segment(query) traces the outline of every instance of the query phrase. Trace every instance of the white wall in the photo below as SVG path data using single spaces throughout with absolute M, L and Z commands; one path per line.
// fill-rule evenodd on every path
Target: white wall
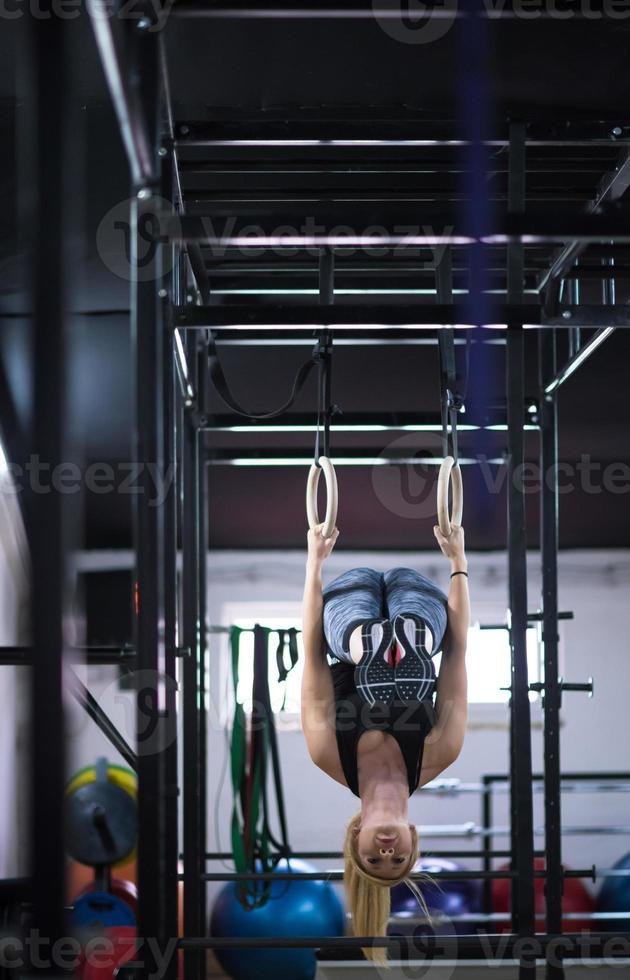
M 630 720 L 630 648 L 630 551 L 573 552 L 560 555 L 560 608 L 575 611 L 575 621 L 561 623 L 561 672 L 568 681 L 583 681 L 593 675 L 596 697 L 566 693 L 562 713 L 562 770 L 629 770 Z M 300 731 L 281 731 L 279 735 L 291 842 L 296 850 L 338 849 L 344 822 L 356 811 L 357 799 L 311 765 Z M 223 623 L 224 605 L 238 603 L 300 603 L 305 555 L 285 552 L 217 552 L 208 556 L 208 620 L 211 625 Z M 228 849 L 231 806 L 229 772 L 225 770 L 225 734 L 219 721 L 232 706 L 227 691 L 227 638 L 213 634 L 210 638 L 210 705 L 208 743 L 208 848 L 215 850 L 217 826 L 222 849 Z M 461 756 L 446 775 L 475 783 L 484 772 L 506 772 L 508 764 L 507 707 L 471 707 L 470 727 Z M 506 559 L 504 554 L 470 555 L 470 582 L 474 618 L 484 622 L 504 622 L 507 599 Z M 609 795 L 564 794 L 563 819 L 567 825 L 630 824 L 630 793 Z M 413 566 L 447 588 L 448 570 L 437 554 L 338 552 L 326 564 L 325 581 L 357 563 L 383 569 L 401 564 Z M 480 798 L 473 794 L 437 798 L 420 792 L 410 800 L 410 818 L 424 825 L 459 824 L 480 819 Z M 630 849 L 630 835 L 612 837 L 578 836 L 564 838 L 565 861 L 571 867 L 608 866 Z M 90 685 L 112 716 L 131 736 L 126 694 L 121 700 L 112 669 L 90 669 Z M 115 754 L 93 725 L 77 712 L 72 752 L 75 765 L 90 763 L 101 752 L 115 760 Z M 541 704 L 532 704 L 532 750 L 535 769 L 542 770 Z M 530 610 L 537 608 L 540 591 L 539 555 L 529 555 Z M 89 554 L 89 566 L 121 564 L 120 556 Z M 508 823 L 507 796 L 496 805 L 495 824 Z M 536 797 L 536 823 L 543 823 L 542 797 Z M 458 841 L 457 845 L 472 849 L 474 841 Z M 429 842 L 445 849 L 448 842 Z
M 27 756 L 27 742 L 28 668 L 16 666 L 0 666 L 0 787 L 0 878 L 27 874 L 28 822 L 26 816 L 27 798 L 26 794 L 30 773 Z M 6 472 L 0 474 L 0 646 L 22 645 L 28 642 L 27 626 L 28 618 L 27 552 L 23 525 L 17 501 L 10 488 Z

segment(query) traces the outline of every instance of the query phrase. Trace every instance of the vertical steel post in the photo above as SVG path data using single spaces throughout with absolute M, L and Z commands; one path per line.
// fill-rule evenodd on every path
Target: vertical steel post
M 178 825 L 178 791 L 177 692 L 178 671 L 177 648 L 179 643 L 178 624 L 177 525 L 177 427 L 179 416 L 178 393 L 175 376 L 175 336 L 169 321 L 170 311 L 178 298 L 178 272 L 177 257 L 179 246 L 166 245 L 168 261 L 163 280 L 164 326 L 163 394 L 164 398 L 164 467 L 167 490 L 164 507 L 165 658 L 166 665 L 164 774 L 165 816 L 164 840 L 166 867 L 165 918 L 166 935 L 169 939 L 178 936 L 178 860 L 179 848 Z M 162 157 L 162 198 L 173 201 L 173 148 Z M 168 963 L 166 980 L 176 980 L 178 960 L 176 954 Z
M 162 303 L 158 293 L 162 285 L 162 253 L 157 243 L 149 244 L 147 231 L 157 226 L 159 183 L 136 187 L 132 215 L 132 248 L 131 321 L 135 390 L 134 460 L 139 468 L 138 492 L 134 497 L 134 531 L 138 600 L 136 622 L 136 668 L 138 783 L 138 849 L 137 868 L 139 903 L 138 908 L 138 935 L 145 937 L 144 970 L 151 974 L 157 967 L 154 949 L 145 942 L 150 937 L 162 951 L 166 948 L 165 895 L 167 869 L 165 855 L 165 829 L 166 825 L 164 763 L 166 691 L 165 601 L 164 584 L 164 507 L 155 505 L 156 479 L 162 491 L 164 476 L 164 328 Z M 160 107 L 159 35 L 142 28 L 142 20 L 124 25 L 129 35 L 128 53 L 134 68 L 131 78 L 139 108 L 146 122 L 156 174 L 158 170 Z
M 201 919 L 201 872 L 205 866 L 201 843 L 202 837 L 200 803 L 201 775 L 199 682 L 200 664 L 199 575 L 199 444 L 196 420 L 196 406 L 190 406 L 185 410 L 182 439 L 183 511 L 182 541 L 183 563 L 183 640 L 190 653 L 184 662 L 183 723 L 183 749 L 185 762 L 183 778 L 184 934 L 197 937 L 205 933 L 205 923 Z M 185 980 L 201 979 L 205 974 L 205 957 L 202 951 L 194 951 L 185 954 L 184 965 Z M 186 351 L 191 380 L 196 392 L 196 335 L 187 336 Z
M 533 936 L 535 931 L 533 860 L 533 823 L 531 729 L 527 656 L 527 548 L 525 502 L 522 484 L 522 466 L 524 459 L 523 417 L 524 413 L 524 341 L 522 324 L 510 322 L 507 333 L 508 484 L 508 534 L 511 673 L 511 788 L 513 831 L 513 866 L 517 872 L 513 890 L 513 909 L 517 915 L 517 928 L 520 936 Z M 510 214 L 523 213 L 525 206 L 526 131 L 523 123 L 511 123 L 508 203 Z M 508 303 L 522 304 L 524 257 L 522 244 L 513 244 L 508 247 Z M 520 978 L 529 977 L 535 972 L 535 961 L 522 956 L 519 967 Z
M 207 851 L 207 692 L 206 686 L 208 657 L 207 615 L 207 570 L 208 548 L 208 491 L 209 469 L 207 465 L 203 430 L 198 430 L 197 468 L 198 478 L 197 492 L 199 513 L 198 524 L 198 577 L 199 629 L 199 753 L 200 757 L 199 780 L 199 807 L 200 835 L 199 850 L 200 856 L 199 873 L 205 871 L 205 855 Z M 201 413 L 206 414 L 208 409 L 207 388 L 208 380 L 208 356 L 207 345 L 198 337 L 197 380 L 198 406 Z M 207 925 L 207 885 L 202 881 L 199 896 L 199 916 L 205 933 Z
M 545 386 L 556 374 L 556 335 L 554 330 L 542 330 L 539 337 L 540 420 L 541 441 L 540 450 L 542 484 L 540 501 L 541 515 L 542 603 L 543 612 L 542 633 L 544 656 L 544 783 L 546 879 L 545 886 L 546 908 L 546 932 L 559 935 L 562 931 L 562 894 L 563 890 L 562 863 L 560 770 L 560 718 L 561 690 L 559 680 L 558 649 L 558 575 L 557 562 L 558 540 L 558 473 L 557 393 L 545 394 Z M 562 980 L 565 972 L 561 966 L 546 963 L 547 980 Z
M 28 15 L 24 30 L 24 62 L 27 107 L 17 118 L 24 121 L 23 141 L 25 182 L 20 186 L 23 224 L 32 237 L 25 243 L 31 257 L 32 327 L 32 408 L 29 440 L 31 456 L 54 473 L 54 468 L 67 460 L 68 337 L 65 304 L 68 247 L 65 167 L 70 120 L 68 24 L 51 9 L 52 3 L 44 0 L 40 20 Z M 64 919 L 65 880 L 63 801 L 65 774 L 65 730 L 63 682 L 67 556 L 68 495 L 50 486 L 38 491 L 32 483 L 26 498 L 26 522 L 31 560 L 31 626 L 33 662 L 31 678 L 31 854 L 33 924 L 44 944 L 38 963 L 32 961 L 31 972 L 62 976 L 64 965 L 54 962 L 53 945 L 67 935 Z
M 486 832 L 482 840 L 483 858 L 483 872 L 490 872 L 492 868 L 492 857 L 493 839 L 491 835 L 493 804 L 493 782 L 485 774 L 482 778 L 482 827 Z M 490 879 L 484 879 L 483 884 L 483 910 L 485 914 L 491 914 L 493 910 L 492 883 Z

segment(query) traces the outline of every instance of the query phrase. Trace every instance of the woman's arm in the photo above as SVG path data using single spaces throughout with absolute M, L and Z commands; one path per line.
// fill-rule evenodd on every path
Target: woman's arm
M 437 683 L 436 711 L 437 723 L 426 740 L 423 761 L 423 782 L 430 781 L 456 760 L 462 748 L 467 724 L 467 679 L 465 658 L 470 617 L 470 605 L 467 575 L 456 574 L 451 576 L 448 600 L 448 622 Z M 463 528 L 454 525 L 448 538 L 441 534 L 439 527 L 433 529 L 442 551 L 451 563 L 451 573 L 467 571 Z
M 336 741 L 334 711 L 334 691 L 330 669 L 326 659 L 323 626 L 322 565 L 333 549 L 339 533 L 336 527 L 331 538 L 323 540 L 320 525 L 308 531 L 308 549 L 302 610 L 302 636 L 305 660 L 302 680 L 301 711 L 302 727 L 310 756 L 315 764 L 334 778 L 345 784 L 341 768 Z

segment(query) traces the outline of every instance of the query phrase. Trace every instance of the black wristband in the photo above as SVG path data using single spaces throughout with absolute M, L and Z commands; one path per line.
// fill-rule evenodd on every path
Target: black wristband
M 463 571 L 456 571 L 452 573 L 451 574 L 451 578 L 457 575 L 463 575 L 467 577 L 468 577 L 468 572 L 461 570 Z

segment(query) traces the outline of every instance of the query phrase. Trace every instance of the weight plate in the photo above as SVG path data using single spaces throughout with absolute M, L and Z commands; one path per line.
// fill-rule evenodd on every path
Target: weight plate
M 135 847 L 137 826 L 135 801 L 128 792 L 109 782 L 105 783 L 91 782 L 78 788 L 66 798 L 66 849 L 71 856 L 81 863 L 93 865 L 104 864 L 109 865 L 117 863 L 128 857 Z

